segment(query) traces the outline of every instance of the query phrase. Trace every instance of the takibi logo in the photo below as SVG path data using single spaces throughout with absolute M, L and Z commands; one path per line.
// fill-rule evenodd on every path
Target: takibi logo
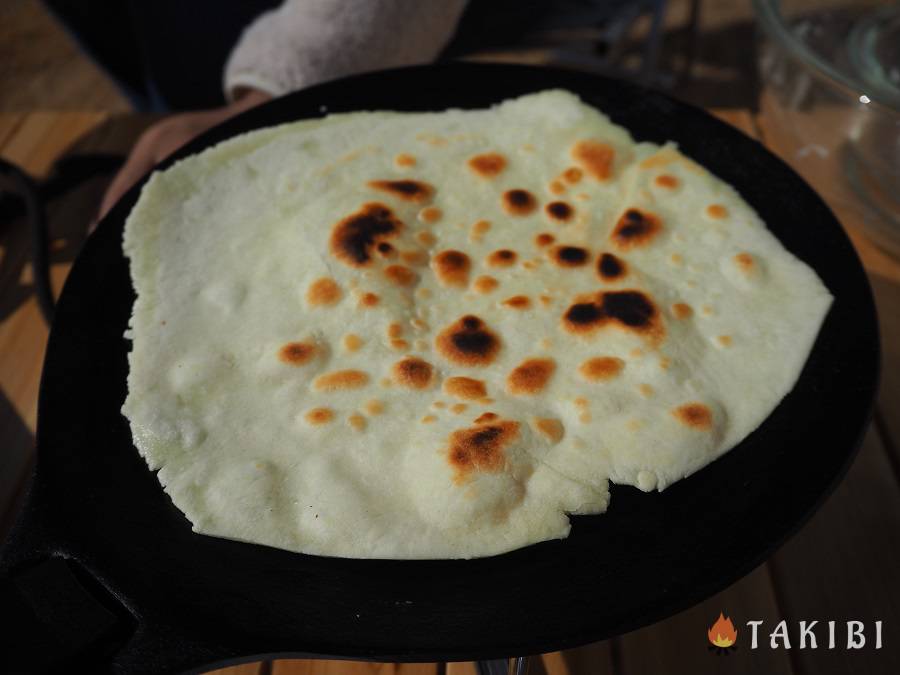
M 822 621 L 823 627 L 827 626 L 827 635 L 817 634 L 816 627 L 820 624 L 819 620 L 798 622 L 795 637 L 799 634 L 799 641 L 792 644 L 787 621 L 782 619 L 769 634 L 768 645 L 770 649 L 818 649 L 821 642 L 822 648 L 831 650 L 845 646 L 847 650 L 863 649 L 868 645 L 876 650 L 882 649 L 883 624 L 881 620 L 874 621 L 874 639 L 864 622 L 855 620 L 843 622 L 846 626 L 846 642 L 841 641 L 842 633 L 838 628 L 839 622 L 832 620 Z M 707 636 L 710 643 L 709 651 L 724 655 L 736 650 L 737 631 L 731 619 L 721 611 L 718 618 L 707 630 Z M 750 629 L 750 650 L 759 649 L 759 633 L 765 621 L 753 619 L 746 622 L 746 626 Z
M 711 644 L 710 651 L 714 651 L 720 654 L 726 654 L 736 649 L 735 643 L 737 639 L 737 632 L 731 619 L 720 612 L 719 618 L 715 622 L 707 631 L 707 635 Z

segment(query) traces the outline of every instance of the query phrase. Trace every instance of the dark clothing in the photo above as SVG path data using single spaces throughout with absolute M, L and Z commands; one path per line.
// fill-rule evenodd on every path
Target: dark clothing
M 243 31 L 260 13 L 280 5 L 281 0 L 43 0 L 49 9 L 61 20 L 87 54 L 111 76 L 137 109 L 143 111 L 169 111 L 216 107 L 225 104 L 222 83 L 222 74 L 229 54 Z

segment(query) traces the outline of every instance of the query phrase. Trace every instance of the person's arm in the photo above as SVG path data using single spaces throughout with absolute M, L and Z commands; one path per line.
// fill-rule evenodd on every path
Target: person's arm
M 111 183 L 101 203 L 99 214 L 101 218 L 138 179 L 180 147 L 204 131 L 238 113 L 276 96 L 319 82 L 358 72 L 428 62 L 437 56 L 452 36 L 467 0 L 286 0 L 283 5 L 258 17 L 245 31 L 230 57 L 225 70 L 225 85 L 229 104 L 217 109 L 172 115 L 150 127 L 138 140 L 124 166 Z
M 257 90 L 246 89 L 238 92 L 235 100 L 223 107 L 208 110 L 177 114 L 167 117 L 151 126 L 142 134 L 132 149 L 125 163 L 109 185 L 101 201 L 98 218 L 102 218 L 126 191 L 157 164 L 195 137 L 215 125 L 249 108 L 271 99 L 269 94 Z M 97 223 L 93 222 L 90 229 Z

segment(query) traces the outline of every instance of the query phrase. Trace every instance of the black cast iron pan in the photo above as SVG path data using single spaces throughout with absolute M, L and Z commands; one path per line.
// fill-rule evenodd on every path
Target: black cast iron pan
M 451 64 L 372 73 L 310 88 L 251 111 L 209 132 L 178 154 L 182 157 L 242 131 L 331 112 L 374 109 L 419 111 L 479 107 L 545 88 L 564 87 L 609 114 L 640 140 L 677 141 L 682 150 L 738 189 L 788 249 L 814 268 L 836 298 L 797 385 L 759 429 L 714 464 L 658 494 L 614 486 L 610 511 L 602 516 L 575 518 L 571 537 L 491 558 L 469 561 L 366 561 L 315 557 L 193 534 L 136 451 L 120 408 L 125 397 L 128 343 L 122 338 L 134 298 L 120 244 L 123 221 L 137 199 L 137 187 L 122 200 L 94 233 L 73 267 L 61 297 L 49 341 L 40 393 L 36 467 L 27 503 L 4 552 L 0 571 L 15 588 L 23 616 L 30 611 L 43 634 L 22 637 L 37 644 L 91 646 L 80 658 L 103 662 L 109 672 L 171 672 L 258 655 L 312 654 L 393 661 L 467 660 L 536 653 L 593 642 L 662 619 L 719 591 L 756 567 L 807 520 L 848 468 L 869 418 L 878 369 L 877 327 L 871 295 L 862 267 L 835 218 L 805 182 L 761 145 L 699 110 L 630 84 L 573 72 L 503 65 Z

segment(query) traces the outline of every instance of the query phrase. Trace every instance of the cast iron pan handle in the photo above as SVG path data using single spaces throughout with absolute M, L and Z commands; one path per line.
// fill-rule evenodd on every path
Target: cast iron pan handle
M 101 601 L 62 558 L 52 558 L 7 577 L 0 578 L 0 624 L 5 626 L 0 653 L 0 671 L 13 674 L 50 673 L 60 671 L 101 673 L 109 670 L 110 659 L 130 632 L 130 626 L 109 606 L 109 600 Z
M 7 626 L 0 651 L 0 671 L 14 675 L 48 675 L 52 673 L 73 672 L 105 673 L 110 671 L 112 659 L 133 632 L 131 622 L 124 618 L 121 606 L 114 612 L 109 598 L 101 598 L 89 589 L 92 583 L 85 583 L 84 573 L 61 558 L 52 558 L 10 577 L 0 578 L 0 624 Z M 476 662 L 479 675 L 528 675 L 528 656 Z

